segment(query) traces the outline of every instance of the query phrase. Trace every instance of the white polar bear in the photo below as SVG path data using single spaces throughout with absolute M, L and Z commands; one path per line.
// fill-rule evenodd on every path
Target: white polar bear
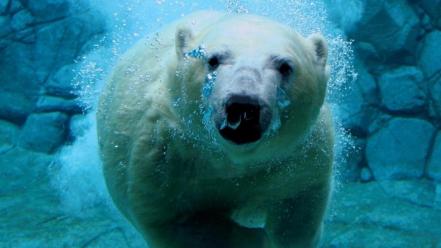
M 333 155 L 333 133 L 330 116 L 324 101 L 328 76 L 327 63 L 327 46 L 323 37 L 316 33 L 305 39 L 288 27 L 262 17 L 247 15 L 233 15 L 214 12 L 197 12 L 172 24 L 157 36 L 142 40 L 123 57 L 111 76 L 102 94 L 97 116 L 99 141 L 107 186 L 116 205 L 142 234 L 152 248 L 223 247 L 315 247 L 319 240 L 323 218 L 330 192 Z

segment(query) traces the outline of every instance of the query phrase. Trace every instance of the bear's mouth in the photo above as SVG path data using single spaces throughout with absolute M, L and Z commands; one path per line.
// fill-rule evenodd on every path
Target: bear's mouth
M 270 118 L 266 115 L 270 114 L 257 98 L 241 95 L 232 95 L 227 101 L 224 108 L 225 114 L 225 118 L 218 125 L 218 129 L 221 136 L 225 139 L 239 145 L 255 142 L 259 140 L 269 124 Z

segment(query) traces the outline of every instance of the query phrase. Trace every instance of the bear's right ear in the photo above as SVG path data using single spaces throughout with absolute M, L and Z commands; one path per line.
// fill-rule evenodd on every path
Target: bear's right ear
M 192 32 L 189 28 L 183 27 L 178 27 L 175 36 L 175 45 L 176 51 L 178 58 L 183 58 L 185 54 L 185 51 L 189 49 L 190 45 L 191 40 L 192 42 L 193 36 Z

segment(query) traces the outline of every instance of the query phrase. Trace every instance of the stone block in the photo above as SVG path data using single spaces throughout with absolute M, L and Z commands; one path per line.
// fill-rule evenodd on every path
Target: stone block
M 366 157 L 368 164 L 372 171 L 375 179 L 380 180 L 406 179 L 410 178 L 414 179 L 422 176 L 424 172 L 425 162 L 432 136 L 435 130 L 433 126 L 425 120 L 412 118 L 394 118 L 385 126 L 370 137 L 367 142 L 366 153 Z
M 13 15 L 10 24 L 11 28 L 13 31 L 17 31 L 21 30 L 25 28 L 29 25 L 34 21 L 34 18 L 30 12 L 24 9 L 18 12 Z
M 350 34 L 350 36 L 357 40 L 370 43 L 374 46 L 380 55 L 388 57 L 399 51 L 406 50 L 412 52 L 414 44 L 415 46 L 418 32 L 419 20 L 412 8 L 405 0 L 365 0 L 364 3 L 365 8 L 360 20 Z
M 21 0 L 26 8 L 35 16 L 41 19 L 49 20 L 66 16 L 69 12 L 70 6 L 70 1 L 62 0 L 46 0 L 42 1 L 28 0 Z
M 50 96 L 44 96 L 40 97 L 36 104 L 35 112 L 62 112 L 66 113 L 70 115 L 82 113 L 83 109 L 79 101 L 77 100 L 68 100 L 63 98 Z
M 45 93 L 48 95 L 57 96 L 65 98 L 75 98 L 79 96 L 77 90 L 73 84 L 72 81 L 76 72 L 75 69 L 77 64 L 69 64 L 62 67 L 55 73 L 51 76 L 47 83 L 45 87 Z
M 435 117 L 439 119 L 441 119 L 441 72 L 437 80 L 431 86 L 429 91 L 430 93 L 430 102 L 429 100 L 430 106 L 430 114 Z
M 421 6 L 424 10 L 432 19 L 436 19 L 441 18 L 441 0 L 421 0 L 420 3 Z
M 35 99 L 31 99 L 17 92 L 0 91 L 0 118 L 14 123 L 21 124 L 25 121 L 28 115 L 33 111 Z
M 441 132 L 439 132 L 435 140 L 434 147 L 433 145 L 431 157 L 429 161 L 428 168 L 428 173 L 429 177 L 438 181 L 441 182 Z
M 365 67 L 361 61 L 357 61 L 356 66 L 358 74 L 357 79 L 344 95 L 342 102 L 339 105 L 339 117 L 341 120 L 344 127 L 351 130 L 353 132 L 358 132 L 363 135 L 368 132 L 366 123 L 372 113 L 372 109 L 367 107 L 375 98 L 375 91 L 376 87 L 375 80 Z
M 63 144 L 66 139 L 68 126 L 68 117 L 66 114 L 58 112 L 54 112 L 50 113 L 45 113 L 31 114 L 26 121 L 21 132 L 19 140 L 19 145 L 23 148 L 38 152 L 51 153 L 55 151 L 59 146 Z
M 423 82 L 424 77 L 422 72 L 416 67 L 404 66 L 384 73 L 379 79 L 379 85 L 382 97 L 382 102 L 387 109 L 394 111 L 409 112 L 416 113 L 422 110 L 425 104 L 426 98 Z
M 436 73 L 441 73 L 441 49 L 439 49 L 441 42 L 441 31 L 437 30 L 426 35 L 423 42 L 420 48 L 419 57 L 418 63 L 424 73 L 426 77 L 432 77 Z

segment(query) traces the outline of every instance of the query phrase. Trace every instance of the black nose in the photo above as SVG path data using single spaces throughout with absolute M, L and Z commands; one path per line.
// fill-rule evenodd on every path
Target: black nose
M 268 107 L 264 104 L 256 97 L 245 95 L 231 95 L 225 105 L 225 113 L 226 117 L 219 126 L 219 131 L 222 137 L 237 144 L 244 144 L 254 142 L 260 139 L 263 133 L 268 126 L 271 119 L 271 115 Z

